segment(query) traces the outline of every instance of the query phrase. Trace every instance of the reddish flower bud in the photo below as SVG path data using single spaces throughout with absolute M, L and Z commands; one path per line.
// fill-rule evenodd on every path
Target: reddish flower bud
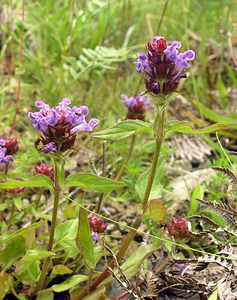
M 191 223 L 186 218 L 182 218 L 176 219 L 178 218 L 173 217 L 168 225 L 168 231 L 169 235 L 170 235 L 177 239 L 182 239 L 190 237 L 191 231 Z
M 12 194 L 18 194 L 24 191 L 25 189 L 25 187 L 20 187 L 16 188 L 7 190 L 7 192 L 11 193 Z
M 44 163 L 40 164 L 42 165 L 36 165 L 34 166 L 36 174 L 41 174 L 47 176 L 52 180 L 54 179 L 54 171 L 52 166 L 51 165 L 47 165 Z
M 93 215 L 89 217 L 89 222 L 91 231 L 98 233 L 103 233 L 106 229 L 108 224 L 95 215 Z
M 157 54 L 158 52 L 159 54 L 164 52 L 164 51 L 167 47 L 167 43 L 165 39 L 163 38 L 159 38 L 161 39 L 157 40 L 156 47 Z
M 14 154 L 19 150 L 18 141 L 15 139 L 4 139 L 5 145 L 3 146 L 7 149 L 6 154 L 6 155 L 10 155 Z

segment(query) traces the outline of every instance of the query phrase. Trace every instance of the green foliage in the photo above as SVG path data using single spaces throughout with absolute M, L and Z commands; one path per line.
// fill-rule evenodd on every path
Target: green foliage
M 72 174 L 74 175 L 69 175 L 66 179 L 66 185 L 69 187 L 78 186 L 86 190 L 90 190 L 96 192 L 106 193 L 115 190 L 123 188 L 126 184 L 113 180 L 109 179 L 99 176 L 91 174 Z
M 111 128 L 100 131 L 97 132 L 92 135 L 94 138 L 99 138 L 99 139 L 116 141 L 122 139 L 126 138 L 136 133 L 136 132 L 140 132 L 148 130 L 151 130 L 152 126 L 149 123 L 138 120 L 127 120 L 118 123 Z
M 61 292 L 66 291 L 78 285 L 82 282 L 86 281 L 88 278 L 88 276 L 84 275 L 74 275 L 70 277 L 63 282 L 59 284 L 55 284 L 49 289 L 51 290 L 58 293 Z
M 88 214 L 86 210 L 80 207 L 79 214 L 78 228 L 76 242 L 79 250 L 83 257 L 83 259 L 86 265 L 91 269 L 95 269 L 96 263 L 94 249 L 94 243 L 92 239 L 90 227 L 88 219 Z
M 51 188 L 53 187 L 52 182 L 47 176 L 43 175 L 36 175 L 28 180 L 20 181 L 15 180 L 11 180 L 1 183 L 0 184 L 0 189 L 13 189 L 19 187 L 44 187 Z

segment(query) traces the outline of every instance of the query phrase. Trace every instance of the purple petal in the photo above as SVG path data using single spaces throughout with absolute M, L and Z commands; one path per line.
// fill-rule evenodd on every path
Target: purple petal
M 185 52 L 181 54 L 183 58 L 183 59 L 188 60 L 194 60 L 195 58 L 195 52 L 192 50 L 189 50 L 185 51 Z
M 88 124 L 91 128 L 92 131 L 100 122 L 98 119 L 94 118 L 92 118 L 89 122 Z
M 82 115 L 87 116 L 89 112 L 89 110 L 87 106 L 83 106 L 79 107 L 79 110 Z
M 35 103 L 35 106 L 39 108 L 50 107 L 48 105 L 44 103 L 45 102 L 41 100 L 37 100 Z
M 46 154 L 54 152 L 57 152 L 57 146 L 55 142 L 51 142 L 47 144 L 45 144 L 42 148 L 42 152 Z
M 92 236 L 92 240 L 93 240 L 95 244 L 98 243 L 99 239 L 98 234 L 96 232 L 92 232 L 91 235 Z
M 85 123 L 82 123 L 73 128 L 70 132 L 70 134 L 74 134 L 78 132 L 85 131 L 91 131 L 91 128 L 88 123 L 84 122 Z
M 0 146 L 4 146 L 5 145 L 5 141 L 2 139 L 0 139 Z

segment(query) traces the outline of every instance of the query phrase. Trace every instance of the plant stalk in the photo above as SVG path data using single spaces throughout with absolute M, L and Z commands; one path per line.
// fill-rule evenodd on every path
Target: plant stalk
M 143 216 L 146 210 L 155 175 L 157 166 L 159 160 L 161 147 L 164 139 L 165 127 L 165 107 L 163 107 L 159 116 L 159 111 L 155 120 L 154 125 L 154 133 L 156 144 L 155 152 L 153 157 L 151 169 L 147 185 L 145 192 L 142 206 L 143 210 L 142 214 L 138 214 L 131 227 L 132 227 L 125 238 L 123 239 L 121 247 L 116 256 L 119 263 L 127 251 L 127 250 L 135 235 L 137 230 L 141 224 Z M 91 283 L 89 287 L 87 286 L 82 292 L 75 300 L 81 300 L 93 290 L 101 283 L 110 276 L 109 268 L 108 267 L 100 274 L 100 276 Z M 109 265 L 109 267 L 114 267 L 114 260 Z M 158 125 L 157 120 L 159 120 Z
M 52 216 L 52 221 L 50 230 L 50 234 L 48 244 L 47 251 L 52 251 L 55 231 L 57 218 L 58 205 L 59 203 L 62 186 L 61 187 L 63 180 L 64 182 L 64 161 L 62 161 L 54 159 L 53 162 L 55 175 L 54 192 L 54 202 Z M 37 292 L 41 290 L 44 286 L 48 271 L 51 259 L 49 258 L 51 257 L 46 257 L 43 262 L 43 264 L 41 274 L 38 282 L 33 292 L 33 295 L 37 294 Z

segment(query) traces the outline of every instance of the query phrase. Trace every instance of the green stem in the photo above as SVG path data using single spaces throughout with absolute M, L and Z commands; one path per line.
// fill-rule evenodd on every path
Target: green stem
M 156 171 L 158 160 L 159 160 L 160 152 L 164 137 L 165 117 L 165 110 L 164 106 L 161 110 L 158 127 L 156 132 L 156 119 L 155 122 L 154 126 L 155 142 L 156 140 L 155 151 L 151 167 L 151 171 L 149 177 L 147 186 L 145 192 L 142 206 L 143 208 L 143 213 L 145 212 L 147 204 L 149 200 L 149 198 L 153 183 Z
M 157 166 L 159 160 L 161 147 L 164 139 L 165 125 L 165 106 L 161 110 L 159 115 L 159 111 L 154 123 L 154 133 L 155 137 L 156 145 L 154 156 L 152 162 L 151 170 L 148 181 L 142 205 L 143 209 L 143 213 L 138 215 L 131 226 L 132 227 L 126 236 L 123 240 L 119 251 L 116 256 L 119 263 L 121 261 L 134 237 L 142 221 L 142 218 L 146 210 L 155 175 Z M 91 283 L 89 288 L 85 288 L 82 292 L 75 300 L 82 300 L 90 291 L 94 289 L 106 279 L 110 274 L 108 267 L 101 273 L 101 275 Z M 114 262 L 112 261 L 109 266 L 114 268 Z
M 57 216 L 58 207 L 61 191 L 61 186 L 64 181 L 64 161 L 56 160 L 56 158 L 53 162 L 55 175 L 54 192 L 54 202 L 52 216 L 52 220 L 48 245 L 47 249 L 48 251 L 52 251 L 53 246 L 54 236 L 56 226 Z M 37 294 L 37 292 L 41 290 L 44 286 L 48 271 L 51 259 L 49 258 L 51 257 L 46 257 L 43 262 L 43 264 L 41 274 L 38 282 L 33 292 L 33 295 Z

